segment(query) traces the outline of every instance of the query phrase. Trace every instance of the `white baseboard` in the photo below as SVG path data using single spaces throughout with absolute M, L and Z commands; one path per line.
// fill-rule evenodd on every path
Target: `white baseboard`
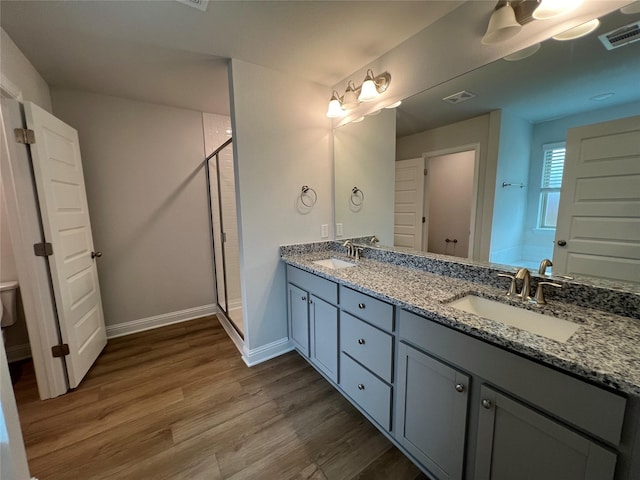
M 246 365 L 250 367 L 274 358 L 288 352 L 294 349 L 293 345 L 290 341 L 288 337 L 286 337 L 254 349 L 243 348 L 242 354 L 242 358 Z
M 190 320 L 217 313 L 217 307 L 213 304 L 201 306 L 140 319 L 107 326 L 106 329 L 107 338 L 110 339 L 161 327 Z
M 18 361 L 26 359 L 31 358 L 31 353 L 30 344 L 25 344 L 8 347 L 6 348 L 6 352 L 8 363 L 12 363 Z
M 220 323 L 227 334 L 233 342 L 240 353 L 242 354 L 244 349 L 244 340 L 237 331 L 231 324 L 227 319 L 223 313 L 217 316 Z

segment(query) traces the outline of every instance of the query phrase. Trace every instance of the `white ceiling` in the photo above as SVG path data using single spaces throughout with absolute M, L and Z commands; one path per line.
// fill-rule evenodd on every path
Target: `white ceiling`
M 274 69 L 328 86 L 332 85 L 369 63 L 462 4 L 461 0 L 429 1 L 210 1 L 206 13 L 171 0 L 15 1 L 1 0 L 0 5 L 0 24 L 44 78 L 50 86 L 82 90 L 221 114 L 229 114 L 227 59 L 235 58 Z

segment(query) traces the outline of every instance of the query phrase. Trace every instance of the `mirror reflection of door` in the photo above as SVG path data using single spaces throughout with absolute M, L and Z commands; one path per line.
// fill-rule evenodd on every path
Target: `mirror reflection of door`
M 427 173 L 425 180 L 424 210 L 426 214 L 423 239 L 423 250 L 433 253 L 465 257 L 471 257 L 470 240 L 473 204 L 474 184 L 474 171 L 476 154 L 475 149 L 427 158 Z

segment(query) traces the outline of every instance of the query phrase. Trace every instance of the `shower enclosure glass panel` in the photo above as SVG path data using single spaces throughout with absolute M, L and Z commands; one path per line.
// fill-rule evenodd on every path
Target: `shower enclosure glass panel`
M 210 199 L 211 220 L 218 307 L 241 335 L 244 334 L 241 293 L 239 250 L 239 237 L 238 232 L 233 155 L 232 143 L 230 139 L 208 157 L 207 174 Z

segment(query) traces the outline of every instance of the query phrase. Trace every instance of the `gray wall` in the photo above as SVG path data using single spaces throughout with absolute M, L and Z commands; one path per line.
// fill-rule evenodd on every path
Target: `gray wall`
M 333 174 L 331 122 L 325 115 L 329 91 L 322 86 L 246 62 L 231 60 L 231 102 L 239 202 L 241 239 L 240 254 L 243 283 L 243 303 L 245 319 L 245 355 L 270 344 L 288 344 L 284 266 L 279 260 L 279 245 L 321 240 L 321 224 L 330 224 L 329 236 L 333 237 Z M 319 198 L 312 211 L 302 213 L 295 206 L 302 185 L 308 185 L 316 190 Z
M 78 130 L 95 247 L 103 252 L 98 267 L 106 327 L 122 323 L 213 304 L 215 298 L 213 281 L 205 173 L 203 166 L 204 148 L 202 113 L 96 94 L 52 88 L 53 110 L 58 117 Z

